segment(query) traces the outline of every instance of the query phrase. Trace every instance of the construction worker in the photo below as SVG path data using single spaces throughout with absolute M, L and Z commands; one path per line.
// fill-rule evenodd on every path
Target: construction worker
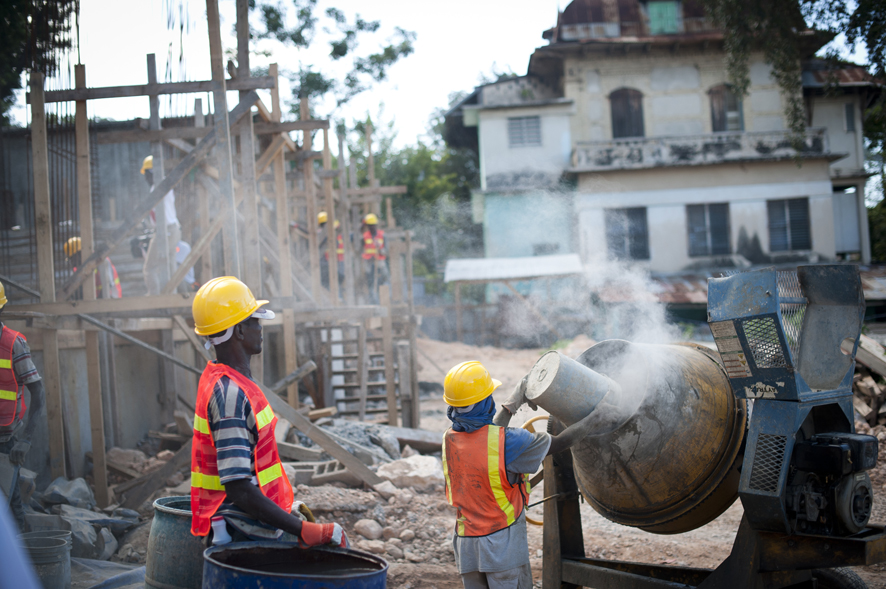
M 199 381 L 194 422 L 191 483 L 192 535 L 211 537 L 213 543 L 218 544 L 228 541 L 283 539 L 296 541 L 308 546 L 327 544 L 346 546 L 347 540 L 339 524 L 317 524 L 304 504 L 293 501 L 293 490 L 281 464 L 274 433 L 277 419 L 260 387 L 251 379 L 250 358 L 262 352 L 262 331 L 259 320 L 274 318 L 274 312 L 262 308 L 268 301 L 257 301 L 244 283 L 233 277 L 218 277 L 204 284 L 195 296 L 192 308 L 196 333 L 207 338 L 209 344 L 215 347 L 217 361 L 208 363 Z
M 329 288 L 329 253 L 327 245 L 328 239 L 328 235 L 326 229 L 326 224 L 328 220 L 328 215 L 326 211 L 322 211 L 318 214 L 319 250 L 323 255 L 320 260 L 321 278 L 322 285 L 326 288 Z M 344 241 L 340 231 L 340 221 L 335 219 L 334 226 L 336 233 L 336 250 L 337 264 L 338 282 L 340 289 L 344 281 Z
M 161 260 L 157 238 L 165 234 L 167 241 L 167 253 L 169 258 L 174 260 L 176 246 L 181 238 L 181 229 L 176 213 L 174 192 L 170 190 L 163 198 L 162 203 L 166 226 L 165 231 L 161 228 L 156 227 L 156 207 L 151 214 L 151 221 L 155 226 L 155 231 L 145 255 L 144 270 L 144 278 L 147 289 L 149 295 L 159 295 L 165 284 L 161 284 Z M 152 192 L 154 187 L 153 168 L 153 155 L 144 158 L 141 170 Z M 174 268 L 174 263 L 168 266 Z
M 585 437 L 597 425 L 592 414 L 555 436 L 506 427 L 509 418 L 525 401 L 523 383 L 519 384 L 502 409 L 507 415 L 502 426 L 494 425 L 495 405 L 491 394 L 501 383 L 493 378 L 479 361 L 470 361 L 455 365 L 444 379 L 444 400 L 448 404 L 447 415 L 453 425 L 444 435 L 442 457 L 447 501 L 458 509 L 452 548 L 465 589 L 492 588 L 532 589 L 532 581 L 526 531 L 525 511 L 529 495 L 529 476 L 537 471 L 546 455 L 562 452 Z
M 369 213 L 363 218 L 362 225 L 363 250 L 362 255 L 367 285 L 370 295 L 371 302 L 378 303 L 378 286 L 387 283 L 389 274 L 386 261 L 384 230 L 378 228 L 378 219 L 375 214 Z
M 45 396 L 42 380 L 32 360 L 27 340 L 23 335 L 7 327 L 0 320 L 0 454 L 7 455 L 10 467 L 0 464 L 0 487 L 9 489 L 8 497 L 10 509 L 21 531 L 25 532 L 24 512 L 18 481 L 19 469 L 23 466 L 37 422 L 35 418 L 43 409 Z M 0 314 L 7 302 L 4 285 L 0 282 Z M 30 411 L 23 393 L 26 385 L 30 394 Z
M 96 298 L 122 298 L 122 290 L 120 280 L 116 268 L 109 258 L 105 257 L 98 265 L 94 272 Z M 82 262 L 82 242 L 79 235 L 68 239 L 62 248 L 74 273 Z M 78 298 L 82 299 L 82 287 L 80 288 Z

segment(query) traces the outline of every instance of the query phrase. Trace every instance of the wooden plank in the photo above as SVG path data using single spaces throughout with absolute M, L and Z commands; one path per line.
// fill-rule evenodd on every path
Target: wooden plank
M 398 414 L 396 388 L 395 378 L 393 340 L 393 328 L 391 316 L 382 319 L 382 328 L 383 346 L 385 369 L 385 375 L 387 402 L 388 425 L 394 426 L 398 426 Z M 390 289 L 389 285 L 383 285 L 379 287 L 379 298 L 381 306 L 386 307 L 390 307 L 391 303 Z
M 82 88 L 71 90 L 46 91 L 44 102 L 47 103 L 143 96 L 192 93 L 206 93 L 214 90 L 213 81 L 188 81 L 138 85 L 105 87 Z M 250 78 L 235 78 L 226 80 L 227 89 L 242 91 L 246 90 L 271 89 L 275 87 L 275 81 L 270 75 Z M 33 101 L 33 92 L 26 97 L 28 104 Z
M 418 382 L 417 340 L 416 333 L 417 329 L 415 313 L 414 296 L 412 231 L 407 231 L 405 244 L 406 254 L 405 259 L 407 291 L 408 316 L 407 335 L 409 341 L 410 359 L 411 389 L 413 397 L 412 410 L 413 408 L 412 426 L 416 428 L 420 426 L 420 394 Z
M 295 444 L 288 443 L 284 441 L 278 441 L 277 444 L 278 451 L 281 458 L 296 461 L 315 461 L 319 460 L 323 453 L 322 449 L 310 448 Z
M 51 302 L 56 300 L 52 231 L 53 223 L 51 209 L 47 137 L 43 87 L 44 77 L 42 73 L 31 71 L 31 93 L 34 98 L 32 106 L 31 138 L 34 181 L 36 240 L 38 267 L 38 281 L 40 292 L 40 301 Z
M 313 160 L 306 160 L 303 164 L 304 186 L 306 205 L 310 265 L 311 279 L 311 290 L 314 300 L 321 300 L 322 294 L 322 287 L 319 264 L 318 225 L 317 220 L 316 191 L 314 183 Z M 300 101 L 300 120 L 310 120 L 310 112 L 308 98 L 303 96 Z M 310 132 L 304 132 L 303 149 L 307 151 L 312 151 L 312 136 Z
M 172 189 L 204 158 L 215 144 L 219 126 L 215 126 L 207 136 L 196 145 L 194 150 L 189 154 L 156 186 L 150 197 L 139 203 L 133 209 L 118 229 L 111 234 L 105 241 L 83 264 L 66 284 L 62 292 L 62 299 L 69 298 L 85 279 L 92 276 L 93 271 L 102 260 L 139 226 L 141 221 L 162 199 L 168 191 Z M 251 109 L 250 100 L 257 100 L 258 96 L 253 90 L 246 102 L 242 101 L 230 114 L 230 122 L 235 123 Z
M 409 191 L 407 186 L 398 185 L 398 186 L 351 188 L 347 189 L 347 195 L 350 197 L 373 196 L 379 197 L 385 195 L 405 194 Z
M 260 122 L 254 124 L 254 131 L 256 135 L 277 134 L 298 131 L 324 130 L 330 128 L 329 120 L 319 119 L 307 119 L 303 120 L 282 122 Z M 309 151 L 311 151 L 307 148 L 303 148 Z
M 132 485 L 121 503 L 122 508 L 138 509 L 144 501 L 148 499 L 154 492 L 164 486 L 167 479 L 186 466 L 190 464 L 191 458 L 192 439 L 189 439 L 174 456 L 159 469 L 146 474 L 139 478 L 132 481 Z
M 366 484 L 370 486 L 378 484 L 383 480 L 358 459 L 333 440 L 329 435 L 289 405 L 279 396 L 262 387 L 266 397 L 274 412 L 288 420 L 298 429 L 310 438 L 334 458 L 340 462 L 356 476 Z
M 404 427 L 414 427 L 413 418 L 414 413 L 413 409 L 414 397 L 412 393 L 412 381 L 410 361 L 409 343 L 406 341 L 398 340 L 395 344 L 395 349 L 397 361 L 397 384 L 398 390 L 397 395 L 400 400 L 402 412 L 401 416 L 401 420 Z
M 285 389 L 294 384 L 297 386 L 297 382 L 318 368 L 312 359 L 309 361 L 278 381 L 278 382 L 270 386 L 270 390 L 276 394 L 280 394 Z
M 43 330 L 43 370 L 42 374 L 46 399 L 49 446 L 50 467 L 51 475 L 54 479 L 61 476 L 66 478 L 64 424 L 59 357 L 58 330 Z
M 359 405 L 358 412 L 360 422 L 365 420 L 368 389 L 368 368 L 366 322 L 362 322 L 358 327 L 358 359 L 359 381 L 360 385 L 359 392 Z
M 91 314 L 110 314 L 131 311 L 146 311 L 171 308 L 176 309 L 190 309 L 191 305 L 190 295 L 171 294 L 148 297 L 129 297 L 96 301 L 73 301 L 19 305 L 8 305 L 7 310 L 37 311 L 48 315 L 77 315 L 82 313 Z
M 151 248 L 157 251 L 158 263 L 154 270 L 156 274 L 156 281 L 152 280 L 148 281 L 148 295 L 159 294 L 160 285 L 165 285 L 169 280 L 170 275 L 174 270 L 173 266 L 174 256 L 170 249 L 167 234 L 168 228 L 165 205 L 162 200 L 160 205 L 154 208 L 155 220 L 155 232 Z M 161 183 L 165 175 L 164 153 L 162 141 L 152 141 L 151 146 L 153 161 L 153 185 Z M 149 123 L 150 130 L 157 131 L 161 129 L 159 109 L 159 97 L 155 95 L 149 97 L 150 114 Z M 155 84 L 157 79 L 155 54 L 147 54 L 147 73 L 149 84 Z M 170 378 L 164 374 L 172 369 L 161 362 L 161 369 L 164 373 L 161 382 L 169 382 Z
M 196 195 L 198 203 L 199 231 L 200 236 L 207 235 L 211 220 L 209 199 L 208 192 L 203 185 L 197 182 L 196 191 Z M 198 272 L 199 280 L 204 283 L 213 277 L 212 260 L 211 250 L 208 247 L 201 257 L 197 268 Z M 205 128 L 205 123 L 203 108 L 202 99 L 198 98 L 195 101 L 195 128 Z
M 886 377 L 886 351 L 878 342 L 863 334 L 860 337 L 856 358 L 857 361 L 882 377 Z M 848 350 L 851 354 L 851 344 Z M 846 343 L 842 349 L 846 350 Z
M 346 194 L 350 178 L 346 172 L 339 179 L 339 200 L 342 204 L 341 209 L 341 232 L 344 243 L 344 277 L 345 283 L 344 293 L 345 305 L 356 305 L 356 296 L 354 276 L 354 251 L 351 226 L 350 211 L 351 206 Z M 338 167 L 347 172 L 343 137 L 338 136 Z
M 441 451 L 443 434 L 439 432 L 432 432 L 415 428 L 384 426 L 380 426 L 387 432 L 395 436 L 402 445 L 408 445 L 419 452 L 430 453 Z
M 323 188 L 327 221 L 326 225 L 327 235 L 327 242 L 326 253 L 328 265 L 329 289 L 333 306 L 339 306 L 339 290 L 337 264 L 337 232 L 335 226 L 335 207 L 333 185 L 333 178 L 323 175 Z M 332 171 L 331 149 L 328 129 L 323 129 L 324 140 L 323 159 L 323 172 Z
M 106 507 L 110 502 L 106 467 L 103 407 L 101 393 L 101 379 L 99 361 L 99 332 L 88 332 L 85 334 L 86 342 L 87 376 L 89 385 L 88 397 L 89 401 L 90 426 L 93 456 L 93 472 L 96 500 L 99 506 Z
M 173 320 L 200 356 L 201 356 L 208 362 L 212 360 L 212 356 L 203 344 L 203 343 L 194 331 L 194 329 L 189 326 L 182 315 L 174 315 Z
M 255 165 L 256 170 L 256 174 L 260 175 L 280 156 L 282 156 L 285 141 L 284 137 L 281 135 L 274 138 L 268 147 L 260 156 Z M 283 178 L 285 182 L 285 170 L 284 172 Z

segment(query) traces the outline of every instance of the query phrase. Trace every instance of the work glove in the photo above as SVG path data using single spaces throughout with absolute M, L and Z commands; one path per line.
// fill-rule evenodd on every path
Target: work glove
M 11 450 L 9 456 L 12 463 L 19 465 L 23 465 L 26 456 L 31 446 L 30 442 L 24 441 L 17 441 Z
M 319 524 L 308 521 L 303 521 L 301 532 L 299 539 L 300 543 L 303 547 L 312 547 L 326 545 L 330 545 L 335 547 L 348 548 L 349 542 L 343 528 L 337 523 L 323 524 Z
M 314 515 L 305 503 L 300 501 L 295 501 L 292 507 L 291 513 L 297 517 L 299 517 L 303 522 L 305 521 L 313 523 L 316 522 Z
M 536 410 L 537 406 L 525 397 L 525 392 L 528 376 L 525 376 L 515 387 L 511 395 L 506 399 L 502 405 L 504 407 L 513 415 L 515 415 L 518 409 L 525 403 L 529 405 L 531 409 Z

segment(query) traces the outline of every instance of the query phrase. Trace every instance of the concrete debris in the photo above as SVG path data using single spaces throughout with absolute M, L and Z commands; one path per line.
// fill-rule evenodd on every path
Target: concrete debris
M 161 461 L 166 462 L 170 460 L 174 457 L 174 453 L 167 449 L 168 450 L 163 450 L 157 454 L 156 458 Z
M 386 480 L 378 484 L 373 486 L 373 489 L 382 496 L 386 500 L 390 499 L 398 494 L 398 490 L 392 482 Z
M 63 518 L 69 527 L 72 534 L 72 549 L 71 556 L 77 558 L 84 558 L 97 559 L 99 552 L 97 547 L 98 535 L 94 526 L 86 521 L 70 518 Z
M 386 545 L 386 552 L 391 558 L 398 559 L 403 559 L 404 555 L 403 551 L 398 547 L 390 543 Z
M 415 532 L 410 529 L 405 529 L 399 534 L 399 539 L 404 542 L 411 542 L 415 537 Z
M 390 481 L 397 487 L 401 489 L 411 487 L 424 492 L 431 491 L 444 484 L 444 480 L 441 461 L 435 457 L 431 456 L 416 455 L 379 466 L 377 474 L 381 477 Z
M 144 452 L 136 449 L 127 449 L 116 447 L 112 447 L 106 453 L 106 460 L 125 466 L 137 472 L 141 473 L 145 472 L 145 468 L 148 462 L 149 458 Z
M 42 495 L 42 501 L 45 505 L 64 504 L 85 509 L 91 509 L 95 507 L 96 503 L 95 498 L 91 489 L 83 478 L 78 478 L 71 480 L 60 477 L 51 482 Z
M 400 531 L 395 528 L 390 526 L 385 526 L 382 531 L 382 537 L 387 541 L 397 537 Z
M 379 540 L 370 540 L 364 543 L 365 549 L 372 553 L 379 554 L 384 554 L 386 551 L 386 547 L 384 542 Z
M 289 421 L 284 418 L 278 416 L 278 420 L 275 429 L 275 438 L 277 442 L 285 442 L 289 433 L 293 426 Z
M 420 454 L 415 450 L 408 444 L 403 447 L 401 451 L 401 458 L 407 458 Z
M 378 522 L 368 519 L 361 519 L 354 524 L 354 529 L 357 533 L 370 540 L 377 540 L 383 536 L 383 528 Z
M 96 550 L 99 555 L 95 558 L 98 560 L 109 560 L 116 552 L 118 548 L 118 542 L 114 535 L 106 528 L 101 528 L 97 536 Z

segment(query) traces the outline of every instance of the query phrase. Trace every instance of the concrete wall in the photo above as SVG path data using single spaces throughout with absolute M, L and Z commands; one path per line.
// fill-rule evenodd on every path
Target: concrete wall
M 812 116 L 812 126 L 819 127 L 826 127 L 828 131 L 830 152 L 841 154 L 848 156 L 831 163 L 831 169 L 834 176 L 847 176 L 857 174 L 864 169 L 864 156 L 862 126 L 862 104 L 859 96 L 855 94 L 847 94 L 839 97 L 816 96 L 811 98 L 810 105 Z M 845 109 L 845 104 L 852 104 L 855 118 L 855 131 L 848 131 L 846 122 Z
M 484 244 L 486 257 L 523 257 L 537 255 L 536 248 L 554 246 L 546 254 L 561 254 L 574 252 L 573 232 L 574 228 L 573 195 L 538 191 L 510 194 L 485 194 L 483 201 Z
M 610 105 L 608 97 L 614 90 L 625 87 L 639 90 L 643 95 L 643 111 L 646 137 L 692 135 L 712 132 L 711 110 L 708 90 L 727 82 L 724 54 L 681 51 L 675 54 L 668 49 L 654 49 L 649 53 L 612 54 L 604 57 L 599 54 L 567 58 L 565 62 L 565 97 L 575 100 L 576 114 L 572 121 L 572 136 L 575 141 L 600 141 L 612 139 Z M 767 65 L 758 54 L 751 57 L 749 96 L 742 102 L 745 131 L 770 131 L 784 129 L 781 95 Z
M 637 263 L 654 272 L 668 273 L 721 263 L 725 256 L 711 257 L 689 256 L 686 204 L 725 203 L 730 204 L 730 241 L 733 253 L 753 259 L 757 243 L 764 256 L 770 255 L 766 200 L 808 197 L 813 250 L 802 255 L 825 260 L 835 257 L 832 190 L 826 161 L 804 162 L 802 169 L 792 162 L 746 165 L 708 166 L 687 174 L 685 170 L 670 169 L 609 173 L 604 176 L 580 175 L 576 199 L 579 251 L 585 261 L 591 261 L 607 257 L 604 211 L 611 208 L 646 207 L 649 238 L 650 260 Z M 764 263 L 768 260 L 751 260 L 756 263 Z M 778 253 L 777 257 L 785 257 L 785 253 Z
M 481 189 L 486 190 L 513 188 L 525 188 L 529 186 L 554 186 L 569 163 L 572 146 L 570 131 L 571 104 L 534 107 L 520 107 L 485 110 L 479 111 L 479 130 L 481 181 Z M 510 147 L 508 139 L 508 117 L 540 116 L 541 146 L 530 146 Z

